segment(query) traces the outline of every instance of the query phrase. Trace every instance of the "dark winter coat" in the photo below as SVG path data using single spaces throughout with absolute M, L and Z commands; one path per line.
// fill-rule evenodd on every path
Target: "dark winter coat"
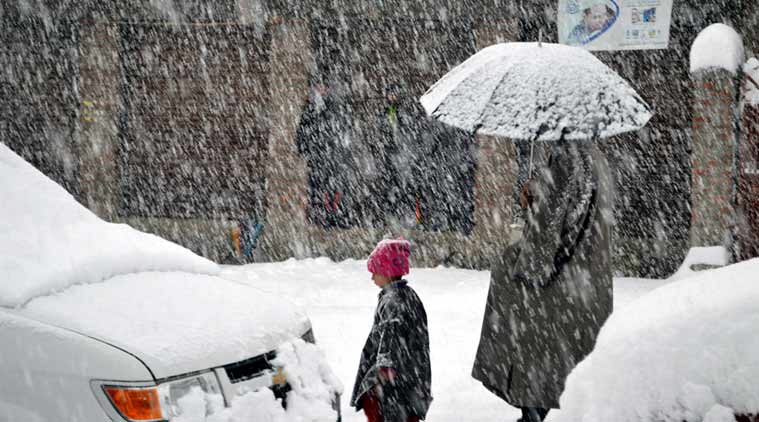
M 569 144 L 562 142 L 554 147 L 548 166 L 540 172 L 535 184 L 535 198 L 522 239 L 507 250 L 493 265 L 480 342 L 473 370 L 473 377 L 479 380 L 489 389 L 514 406 L 557 408 L 567 375 L 593 348 L 600 328 L 612 311 L 612 276 L 610 265 L 611 192 L 612 186 L 605 158 L 594 144 Z
M 474 194 L 474 169 L 473 136 L 465 131 L 453 128 L 428 117 L 419 102 L 403 99 L 394 105 L 394 109 L 385 106 L 375 119 L 378 132 L 372 143 L 375 148 L 381 149 L 383 175 L 382 185 L 386 192 L 374 196 L 382 202 L 377 206 L 386 215 L 404 222 L 406 217 L 414 217 L 419 206 L 422 227 L 428 230 L 439 231 L 460 231 L 467 234 L 473 229 Z
M 352 114 L 345 104 L 341 103 L 338 98 L 330 94 L 321 101 L 311 98 L 303 109 L 296 133 L 296 141 L 299 153 L 305 160 L 308 167 L 309 192 L 308 213 L 311 222 L 324 227 L 353 225 L 356 216 L 350 214 L 361 199 L 355 194 L 355 168 L 350 165 L 352 156 L 350 145 L 355 139 L 352 122 Z
M 394 369 L 396 374 L 394 384 L 383 383 L 379 399 L 385 422 L 404 422 L 411 416 L 425 417 L 432 399 L 431 392 L 431 373 L 426 312 L 421 301 L 413 289 L 409 287 L 405 280 L 387 285 L 379 294 L 373 325 L 362 352 L 351 401 L 351 405 L 358 410 L 362 409 L 361 398 L 380 384 L 379 369 L 385 367 Z

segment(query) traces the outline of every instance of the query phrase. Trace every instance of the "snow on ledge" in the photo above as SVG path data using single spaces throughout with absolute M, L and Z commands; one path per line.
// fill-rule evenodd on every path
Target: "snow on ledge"
M 118 275 L 147 271 L 177 271 L 214 275 L 220 272 L 219 266 L 178 245 L 156 236 L 138 231 L 127 225 L 107 223 L 80 204 L 63 188 L 48 178 L 4 145 L 0 143 L 0 242 L 0 307 L 18 307 L 35 297 L 52 293 L 77 284 L 96 283 Z
M 703 265 L 713 267 L 722 267 L 728 265 L 731 259 L 729 251 L 724 246 L 712 246 L 710 247 L 695 247 L 691 248 L 677 272 L 670 277 L 669 281 L 674 281 L 693 276 L 701 272 L 693 268 L 696 265 Z
M 719 23 L 710 25 L 699 34 L 693 43 L 690 54 L 690 72 L 694 73 L 701 70 L 716 68 L 723 69 L 736 74 L 744 62 L 744 48 L 742 38 L 732 27 Z
M 756 106 L 759 105 L 759 81 L 759 60 L 753 56 L 744 64 L 743 69 L 745 74 L 750 81 L 748 82 L 746 91 L 744 95 L 744 99 L 746 103 L 752 106 Z

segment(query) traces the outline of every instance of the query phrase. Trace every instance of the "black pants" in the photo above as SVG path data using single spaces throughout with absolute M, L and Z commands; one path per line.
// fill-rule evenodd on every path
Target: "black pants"
M 519 422 L 542 422 L 547 415 L 550 409 L 531 407 L 521 407 L 522 417 Z

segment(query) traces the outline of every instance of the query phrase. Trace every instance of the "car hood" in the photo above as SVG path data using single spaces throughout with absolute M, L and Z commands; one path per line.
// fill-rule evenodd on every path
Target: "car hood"
M 132 354 L 144 362 L 156 379 L 160 379 L 217 367 L 256 356 L 274 349 L 291 338 L 301 336 L 310 328 L 310 322 L 295 306 L 274 295 L 215 276 L 173 272 L 167 273 L 148 272 L 118 276 L 101 283 L 75 286 L 53 295 L 36 298 L 17 311 L 24 316 L 107 342 Z

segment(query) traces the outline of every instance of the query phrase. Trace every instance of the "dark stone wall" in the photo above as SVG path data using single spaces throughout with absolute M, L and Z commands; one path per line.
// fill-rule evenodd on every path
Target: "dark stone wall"
M 0 65 L 0 140 L 70 191 L 76 193 L 78 189 L 76 181 L 77 167 L 77 128 L 78 106 L 77 94 L 78 68 L 78 33 L 75 26 L 55 20 L 44 14 L 33 14 L 11 8 L 0 6 Z
M 248 27 L 239 25 L 196 25 L 120 24 L 122 47 L 120 54 L 124 81 L 122 92 L 125 108 L 122 127 L 121 165 L 122 216 L 178 218 L 263 218 L 265 208 L 263 163 L 267 160 L 270 115 L 268 83 L 270 39 Z
M 0 6 L 0 63 L 4 64 L 0 77 L 0 137 L 12 148 L 79 197 L 81 137 L 84 105 L 79 92 L 80 24 L 100 20 L 124 26 L 161 22 L 178 23 L 218 23 L 250 25 L 260 36 L 286 19 L 336 28 L 361 20 L 388 25 L 387 41 L 403 43 L 423 33 L 426 26 L 436 22 L 470 29 L 473 37 L 467 45 L 483 46 L 503 39 L 556 41 L 556 0 L 505 1 L 493 0 L 395 0 L 373 1 L 341 0 L 197 0 L 189 1 L 123 0 L 107 1 L 42 0 L 26 2 L 3 2 Z M 617 177 L 616 267 L 628 275 L 665 276 L 677 267 L 687 248 L 690 219 L 690 171 L 692 100 L 688 58 L 691 44 L 700 30 L 715 22 L 731 23 L 744 35 L 749 53 L 759 51 L 759 4 L 752 0 L 675 0 L 670 46 L 667 50 L 600 52 L 595 55 L 627 79 L 654 109 L 655 117 L 643 132 L 611 139 L 604 145 Z M 454 66 L 461 60 L 458 42 L 439 50 L 445 68 Z M 407 97 L 418 96 L 427 79 L 408 84 Z M 268 76 L 260 73 L 261 85 L 267 85 Z M 145 122 L 162 121 L 157 114 Z M 345 51 L 355 51 L 358 46 L 348 46 Z M 368 42 L 358 37 L 354 43 Z M 277 77 L 278 84 L 287 77 Z

